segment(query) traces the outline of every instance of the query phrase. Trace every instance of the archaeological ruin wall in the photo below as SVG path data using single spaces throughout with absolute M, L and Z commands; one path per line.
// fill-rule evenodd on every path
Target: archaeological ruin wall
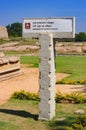
M 6 27 L 0 26 L 0 38 L 8 38 L 8 33 Z

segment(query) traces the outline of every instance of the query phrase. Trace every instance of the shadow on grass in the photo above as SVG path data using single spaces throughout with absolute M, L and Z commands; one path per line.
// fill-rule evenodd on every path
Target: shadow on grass
M 56 120 L 51 122 L 50 120 L 49 125 L 52 130 L 67 130 L 65 129 L 69 126 L 73 126 L 71 125 L 73 124 L 75 120 L 74 121 L 74 117 L 68 117 L 68 118 L 62 121 L 60 121 Z
M 37 121 L 38 119 L 38 115 L 34 114 L 32 114 L 28 112 L 21 110 L 16 110 L 4 109 L 0 109 L 0 112 L 13 115 L 22 117 L 27 118 L 32 118 Z

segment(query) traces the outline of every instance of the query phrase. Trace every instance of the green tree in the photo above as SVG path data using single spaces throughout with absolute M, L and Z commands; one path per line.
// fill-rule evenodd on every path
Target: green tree
M 86 41 L 86 33 L 85 32 L 81 32 L 78 34 L 76 34 L 75 39 L 75 41 L 81 41 L 79 42 Z
M 17 23 L 12 23 L 10 26 L 10 24 L 6 26 L 8 33 L 9 37 L 21 37 L 22 35 L 22 23 L 16 22 Z

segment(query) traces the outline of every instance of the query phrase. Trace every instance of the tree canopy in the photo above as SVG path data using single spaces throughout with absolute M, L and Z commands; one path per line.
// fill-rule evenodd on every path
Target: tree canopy
M 76 34 L 75 39 L 75 41 L 80 41 L 78 42 L 86 41 L 86 33 L 85 32 L 81 32 L 78 34 Z
M 22 35 L 22 23 L 16 22 L 17 23 L 12 23 L 10 26 L 10 24 L 6 26 L 8 33 L 9 37 L 21 37 Z

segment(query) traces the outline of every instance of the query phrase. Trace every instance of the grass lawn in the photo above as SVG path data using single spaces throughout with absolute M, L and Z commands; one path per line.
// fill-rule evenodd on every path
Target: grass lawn
M 56 58 L 56 70 L 57 72 L 61 72 L 70 74 L 70 76 L 65 79 L 68 80 L 86 80 L 86 56 L 59 56 L 57 57 Z
M 21 64 L 27 64 L 31 66 L 32 67 L 38 68 L 39 64 L 39 57 L 37 56 L 21 56 L 20 60 Z
M 86 80 L 86 56 L 57 56 L 56 59 L 56 72 L 62 73 L 66 73 L 70 74 L 70 76 L 64 79 L 67 80 L 72 80 L 70 81 L 74 80 L 78 81 L 76 80 Z M 39 58 L 35 56 L 22 56 L 21 59 L 21 63 L 24 64 L 30 64 L 34 66 L 32 67 L 38 67 L 39 62 Z
M 56 116 L 52 119 L 54 120 L 48 121 L 39 121 L 38 118 L 38 102 L 36 101 L 19 100 L 15 99 L 12 99 L 10 100 L 5 104 L 0 106 L 0 130 L 25 130 L 23 129 L 28 130 L 65 130 L 66 126 L 71 126 L 71 124 L 75 121 L 75 117 L 77 117 L 78 116 L 74 114 L 74 111 L 78 109 L 84 109 L 86 113 L 86 109 L 85 104 L 56 104 Z M 58 121 L 58 118 L 65 118 L 65 120 L 63 121 Z

